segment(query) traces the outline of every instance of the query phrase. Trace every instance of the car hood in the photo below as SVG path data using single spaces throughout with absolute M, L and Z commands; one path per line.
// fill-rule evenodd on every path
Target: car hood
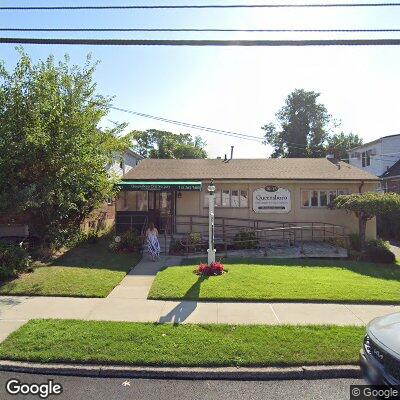
M 367 331 L 369 335 L 373 340 L 374 338 L 386 347 L 400 356 L 400 313 L 395 313 L 380 317 L 376 318 L 369 323 L 367 327 Z

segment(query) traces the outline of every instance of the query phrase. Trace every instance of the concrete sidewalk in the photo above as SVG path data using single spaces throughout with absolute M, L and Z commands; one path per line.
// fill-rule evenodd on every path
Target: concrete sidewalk
M 28 320 L 36 318 L 48 318 L 119 321 L 175 323 L 216 323 L 239 324 L 323 324 L 346 325 L 364 325 L 375 317 L 395 312 L 400 312 L 400 305 L 365 305 L 321 303 L 291 303 L 247 302 L 243 303 L 223 302 L 165 301 L 147 300 L 147 295 L 156 274 L 163 267 L 180 263 L 179 257 L 166 257 L 156 263 L 143 259 L 121 282 L 110 294 L 107 298 L 30 297 L 22 296 L 0 296 L 0 341 L 5 339 L 7 335 L 17 329 Z

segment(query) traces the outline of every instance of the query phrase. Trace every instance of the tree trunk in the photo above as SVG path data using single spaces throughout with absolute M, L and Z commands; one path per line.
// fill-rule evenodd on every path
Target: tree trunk
M 360 213 L 359 218 L 359 231 L 360 245 L 361 251 L 364 251 L 365 247 L 366 237 L 366 229 L 367 219 L 363 213 Z

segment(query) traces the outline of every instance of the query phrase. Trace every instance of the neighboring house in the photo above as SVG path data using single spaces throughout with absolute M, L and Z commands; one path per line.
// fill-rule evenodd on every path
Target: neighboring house
M 130 149 L 128 149 L 124 152 L 115 154 L 111 163 L 110 163 L 105 167 L 110 176 L 113 175 L 121 178 L 135 167 L 144 157 Z M 92 228 L 97 229 L 107 227 L 114 223 L 115 219 L 115 199 L 110 198 L 104 206 L 94 212 L 81 226 L 86 230 Z
M 146 159 L 124 176 L 120 185 L 121 189 L 116 205 L 116 223 L 118 231 L 133 228 L 132 224 L 153 220 L 161 232 L 180 233 L 191 231 L 208 232 L 208 197 L 207 188 L 213 178 L 216 189 L 216 210 L 215 215 L 220 235 L 222 230 L 228 230 L 240 224 L 244 227 L 277 229 L 266 233 L 270 235 L 278 235 L 285 240 L 286 228 L 297 227 L 287 234 L 297 236 L 298 241 L 303 233 L 303 226 L 307 227 L 309 235 L 314 235 L 309 228 L 321 228 L 317 233 L 321 240 L 332 231 L 350 233 L 357 232 L 358 224 L 356 217 L 341 210 L 331 210 L 327 208 L 334 197 L 340 194 L 375 191 L 379 180 L 377 176 L 354 167 L 346 163 L 324 158 L 284 158 L 280 159 L 234 159 L 226 161 L 219 159 Z M 367 227 L 367 238 L 376 238 L 376 220 L 370 220 Z
M 112 163 L 108 164 L 106 168 L 109 172 L 121 177 L 127 173 L 139 163 L 144 157 L 128 148 L 124 153 L 119 153 L 114 156 Z
M 383 191 L 387 192 L 391 192 L 400 193 L 400 158 L 399 156 L 399 160 L 393 165 L 381 176 L 382 178 L 381 186 Z
M 127 149 L 125 152 L 116 154 L 113 159 L 112 163 L 108 164 L 106 168 L 110 175 L 113 174 L 117 176 L 122 178 L 125 174 L 132 170 L 144 157 L 130 149 Z M 106 219 L 110 222 L 114 222 L 115 218 L 115 199 L 110 198 L 107 203 L 107 205 L 104 210 L 106 213 Z
M 394 191 L 400 193 L 400 166 L 399 162 L 400 158 L 400 134 L 383 137 L 368 143 L 364 144 L 352 149 L 348 151 L 350 164 L 363 170 L 374 174 L 381 178 L 379 189 L 383 191 Z

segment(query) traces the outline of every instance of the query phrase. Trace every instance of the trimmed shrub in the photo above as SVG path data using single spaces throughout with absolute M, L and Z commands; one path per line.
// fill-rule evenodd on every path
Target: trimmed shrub
M 250 229 L 241 229 L 235 236 L 234 241 L 235 247 L 238 249 L 253 249 L 258 247 L 259 243 L 256 236 L 256 232 L 254 230 Z
M 364 261 L 370 261 L 374 262 L 391 264 L 395 263 L 395 255 L 390 250 L 388 243 L 380 239 L 376 240 L 372 240 L 367 242 L 363 256 Z
M 21 273 L 30 270 L 32 264 L 32 260 L 25 248 L 19 245 L 13 244 L 5 244 L 0 242 L 0 281 L 11 279 L 17 276 Z
M 140 251 L 142 243 L 141 237 L 137 234 L 136 230 L 131 230 L 124 232 L 121 236 L 117 236 L 113 237 L 109 245 L 109 250 L 116 252 L 120 251 L 121 252 L 136 252 Z
M 202 247 L 202 237 L 201 233 L 197 232 L 189 232 L 187 236 L 187 243 L 189 246 L 189 252 L 193 252 L 200 251 Z
M 185 249 L 181 241 L 174 238 L 172 238 L 170 242 L 169 250 L 169 254 L 172 255 L 180 255 L 184 254 L 185 250 Z

